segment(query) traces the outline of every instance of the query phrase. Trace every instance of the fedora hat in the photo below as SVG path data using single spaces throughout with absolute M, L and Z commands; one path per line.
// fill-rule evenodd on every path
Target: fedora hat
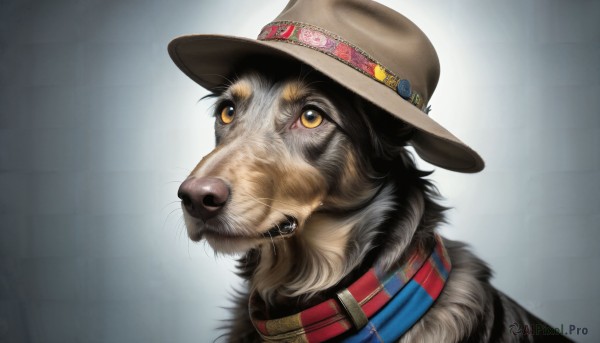
M 295 60 L 310 66 L 356 94 L 416 128 L 410 142 L 421 158 L 437 166 L 458 172 L 471 173 L 481 171 L 485 163 L 477 153 L 430 117 L 425 110 L 438 82 L 440 70 L 437 54 L 431 42 L 417 26 L 404 16 L 385 6 L 370 0 L 291 0 L 279 15 L 270 23 L 263 27 L 257 39 L 207 34 L 181 36 L 171 41 L 168 47 L 169 55 L 178 67 L 193 80 L 208 90 L 216 92 L 226 84 L 228 78 L 236 74 L 252 59 L 269 57 Z

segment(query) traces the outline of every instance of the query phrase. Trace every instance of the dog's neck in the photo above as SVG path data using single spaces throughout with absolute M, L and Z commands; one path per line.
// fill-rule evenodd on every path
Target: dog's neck
M 426 184 L 410 183 L 400 185 L 396 182 L 383 183 L 370 202 L 364 208 L 347 213 L 322 211 L 314 214 L 305 224 L 298 235 L 284 240 L 278 240 L 251 252 L 241 261 L 242 275 L 247 277 L 252 291 L 258 293 L 268 307 L 271 316 L 278 317 L 287 315 L 312 306 L 334 295 L 337 291 L 347 287 L 370 268 L 375 265 L 382 270 L 388 270 L 401 262 L 407 252 L 430 244 L 433 238 L 433 228 L 427 219 L 433 219 L 436 225 L 442 208 L 430 200 L 426 190 L 428 182 L 418 179 Z

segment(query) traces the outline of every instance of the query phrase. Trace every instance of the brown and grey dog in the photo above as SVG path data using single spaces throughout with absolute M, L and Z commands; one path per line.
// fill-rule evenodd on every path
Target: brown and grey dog
M 406 146 L 413 145 L 422 156 L 435 164 L 454 170 L 479 171 L 483 165 L 476 153 L 433 125 L 428 116 L 415 106 L 422 105 L 418 96 L 404 93 L 396 79 L 399 96 L 378 83 L 383 75 L 374 68 L 373 80 L 363 79 L 366 89 L 343 82 L 339 73 L 326 74 L 321 66 L 306 62 L 318 59 L 319 51 L 306 52 L 311 58 L 295 55 L 301 62 L 279 54 L 276 60 L 248 66 L 248 54 L 243 67 L 225 73 L 221 68 L 212 75 L 206 61 L 217 64 L 217 56 L 227 49 L 222 37 L 201 36 L 181 39 L 170 45 L 171 56 L 185 73 L 214 92 L 216 148 L 201 160 L 179 189 L 188 235 L 193 241 L 206 240 L 216 252 L 243 255 L 239 262 L 239 275 L 244 278 L 247 288 L 239 293 L 224 337 L 230 342 L 257 342 L 263 340 L 249 316 L 250 294 L 264 302 L 270 318 L 280 318 L 294 314 L 334 297 L 373 267 L 384 272 L 391 271 L 409 257 L 409 252 L 428 249 L 434 244 L 436 228 L 444 221 L 445 208 L 438 203 L 439 193 L 427 178 L 430 173 L 419 170 Z M 443 240 L 453 267 L 442 291 L 428 311 L 401 336 L 400 342 L 525 342 L 543 340 L 568 341 L 489 284 L 491 270 L 461 243 Z M 317 3 L 336 7 L 337 14 L 346 9 L 351 17 L 356 7 L 383 16 L 391 10 L 365 0 L 327 1 Z M 426 104 L 437 82 L 437 74 L 426 78 L 419 87 L 419 73 L 409 77 Z M 281 15 L 284 20 L 293 14 L 301 17 L 305 7 L 316 6 L 317 2 L 292 0 Z M 282 39 L 297 37 L 287 21 L 285 29 L 260 36 L 278 35 Z M 383 110 L 386 97 L 397 103 L 401 110 Z M 246 53 L 256 54 L 259 48 L 248 43 Z M 207 75 L 230 76 L 226 81 L 216 81 Z M 331 36 L 316 42 L 326 49 Z M 412 111 L 423 118 L 402 117 Z M 328 30 L 311 28 L 313 34 Z M 189 61 L 205 58 L 204 64 Z M 380 90 L 386 96 L 377 100 Z M 418 65 L 404 70 L 418 70 Z M 385 82 L 395 81 L 386 75 Z M 388 76 L 392 68 L 383 70 Z M 236 44 L 247 44 L 236 39 Z
M 424 177 L 429 174 L 417 169 L 409 152 L 403 147 L 415 130 L 331 82 L 304 77 L 273 80 L 256 73 L 249 73 L 236 80 L 218 96 L 215 109 L 217 148 L 199 163 L 179 189 L 189 237 L 194 241 L 205 239 L 218 252 L 246 254 L 239 262 L 240 273 L 247 281 L 248 289 L 240 295 L 227 336 L 229 341 L 260 341 L 248 313 L 248 291 L 254 289 L 269 305 L 273 316 L 284 316 L 312 306 L 346 287 L 375 263 L 385 269 L 391 268 L 408 250 L 432 244 L 436 227 L 444 220 L 444 208 L 435 202 L 438 192 Z M 489 342 L 526 341 L 533 337 L 515 335 L 510 326 L 515 323 L 535 327 L 542 323 L 489 284 L 490 269 L 460 243 L 445 240 L 453 269 L 441 296 L 427 314 L 402 338 L 401 342 Z

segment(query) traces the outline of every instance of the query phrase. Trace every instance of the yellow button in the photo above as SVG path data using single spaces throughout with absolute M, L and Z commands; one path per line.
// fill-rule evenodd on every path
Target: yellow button
M 382 81 L 385 79 L 386 75 L 384 68 L 379 65 L 376 65 L 374 69 L 375 78 L 380 81 Z

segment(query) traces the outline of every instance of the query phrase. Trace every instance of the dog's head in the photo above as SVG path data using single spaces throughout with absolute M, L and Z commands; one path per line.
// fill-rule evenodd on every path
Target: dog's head
M 352 210 L 373 198 L 379 189 L 380 179 L 386 168 L 381 161 L 394 159 L 388 156 L 402 144 L 392 143 L 395 148 L 384 147 L 383 134 L 374 135 L 375 131 L 393 132 L 392 140 L 405 139 L 410 129 L 401 122 L 386 117 L 385 125 L 381 124 L 379 111 L 342 88 L 312 73 L 301 77 L 267 78 L 256 72 L 246 74 L 230 84 L 218 97 L 215 106 L 216 148 L 201 160 L 181 186 L 178 194 L 182 201 L 189 238 L 196 241 L 204 238 L 216 251 L 230 253 L 243 252 L 262 244 L 301 235 L 311 221 L 319 220 L 318 213 L 334 213 Z

